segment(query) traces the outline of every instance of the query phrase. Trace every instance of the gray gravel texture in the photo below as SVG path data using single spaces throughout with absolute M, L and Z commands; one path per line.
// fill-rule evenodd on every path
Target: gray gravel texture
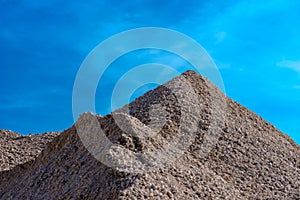
M 107 166 L 96 160 L 86 149 L 81 142 L 74 126 L 55 137 L 52 142 L 48 143 L 42 152 L 36 159 L 17 166 L 7 171 L 0 172 L 0 199 L 300 199 L 300 148 L 294 141 L 257 115 L 224 95 L 211 83 L 193 71 L 187 71 L 181 75 L 189 80 L 198 96 L 201 106 L 198 129 L 194 141 L 176 161 L 160 168 L 140 173 L 126 173 Z M 100 123 L 106 135 L 113 143 L 137 152 L 149 151 L 162 148 L 175 137 L 178 129 L 181 113 L 175 96 L 164 86 L 160 86 L 154 90 L 148 92 L 127 106 L 131 115 L 146 125 L 150 124 L 149 115 L 149 110 L 152 104 L 157 103 L 164 105 L 168 114 L 168 120 L 161 131 L 154 137 L 141 139 L 123 132 L 116 124 L 111 114 L 104 117 L 97 116 Z M 206 151 L 209 129 L 218 132 L 217 142 L 212 144 L 212 148 Z M 216 104 L 226 102 L 226 108 Z M 171 80 L 168 84 L 172 84 L 177 78 Z M 223 108 L 219 110 L 214 108 Z
M 46 144 L 53 140 L 59 133 L 57 132 L 47 132 L 43 134 L 27 135 L 23 135 L 7 130 L 0 130 L 0 171 L 9 170 L 13 168 L 17 165 L 22 164 L 31 160 L 34 160 L 46 146 Z

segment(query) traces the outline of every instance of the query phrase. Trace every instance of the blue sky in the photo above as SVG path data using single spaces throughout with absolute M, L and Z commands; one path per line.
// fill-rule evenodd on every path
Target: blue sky
M 217 0 L 211 1 L 97 1 L 49 1 L 41 0 L 37 1 L 29 0 L 0 0 L 0 64 L 1 68 L 0 91 L 0 128 L 8 129 L 27 134 L 66 129 L 73 124 L 72 111 L 72 90 L 76 74 L 83 60 L 94 47 L 110 36 L 119 32 L 134 28 L 149 26 L 165 27 L 179 31 L 193 38 L 205 48 L 218 66 L 223 79 L 227 95 L 255 112 L 300 143 L 300 26 L 300 1 L 295 0 L 237 1 L 232 0 L 226 1 Z M 100 87 L 104 88 L 96 97 L 96 103 L 97 112 L 104 114 L 109 112 L 109 95 L 118 77 L 132 66 L 153 61 L 161 62 L 171 65 L 175 58 L 163 52 L 156 53 L 149 59 L 149 54 L 141 52 L 134 52 L 129 55 L 122 57 L 112 64 L 104 76 L 105 80 Z M 118 70 L 117 76 L 112 75 Z

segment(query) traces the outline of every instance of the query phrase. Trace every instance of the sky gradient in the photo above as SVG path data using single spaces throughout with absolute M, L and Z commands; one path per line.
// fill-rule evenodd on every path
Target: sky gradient
M 164 1 L 87 1 L 63 1 L 0 0 L 0 63 L 1 69 L 0 92 L 0 128 L 11 130 L 26 134 L 31 133 L 41 133 L 47 131 L 64 130 L 73 124 L 72 111 L 72 90 L 77 71 L 84 59 L 92 49 L 102 41 L 115 34 L 129 29 L 149 26 L 169 28 L 184 33 L 197 41 L 206 49 L 217 65 L 223 78 L 227 95 L 258 114 L 281 130 L 289 135 L 299 144 L 300 140 L 300 56 L 300 1 L 295 0 L 237 1 L 232 0 L 226 1 L 217 0 L 211 1 L 172 1 L 161 3 Z M 97 112 L 103 115 L 109 113 L 110 93 L 117 79 L 127 70 L 136 65 L 153 61 L 173 66 L 178 68 L 185 64 L 175 57 L 164 52 L 149 52 L 141 51 L 131 53 L 122 57 L 112 64 L 103 77 L 104 81 L 97 87 L 103 89 L 96 94 L 96 106 Z M 185 66 L 179 69 L 182 72 L 189 68 Z M 153 87 L 144 87 L 141 92 Z

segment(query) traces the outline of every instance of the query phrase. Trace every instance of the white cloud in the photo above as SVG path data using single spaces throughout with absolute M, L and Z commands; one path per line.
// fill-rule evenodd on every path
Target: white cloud
M 277 62 L 276 65 L 280 67 L 284 67 L 289 68 L 300 73 L 300 60 L 296 61 L 288 60 L 282 60 L 284 61 Z

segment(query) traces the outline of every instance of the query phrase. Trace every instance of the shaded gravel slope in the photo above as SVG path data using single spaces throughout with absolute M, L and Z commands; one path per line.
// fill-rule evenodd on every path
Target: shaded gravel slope
M 10 131 L 4 130 L 0 130 L 0 171 L 9 170 L 16 166 L 16 165 L 24 163 L 31 160 L 35 159 L 45 147 L 48 142 L 52 141 L 54 137 L 60 133 L 54 132 L 48 132 L 43 134 L 29 135 L 30 136 L 23 135 Z

